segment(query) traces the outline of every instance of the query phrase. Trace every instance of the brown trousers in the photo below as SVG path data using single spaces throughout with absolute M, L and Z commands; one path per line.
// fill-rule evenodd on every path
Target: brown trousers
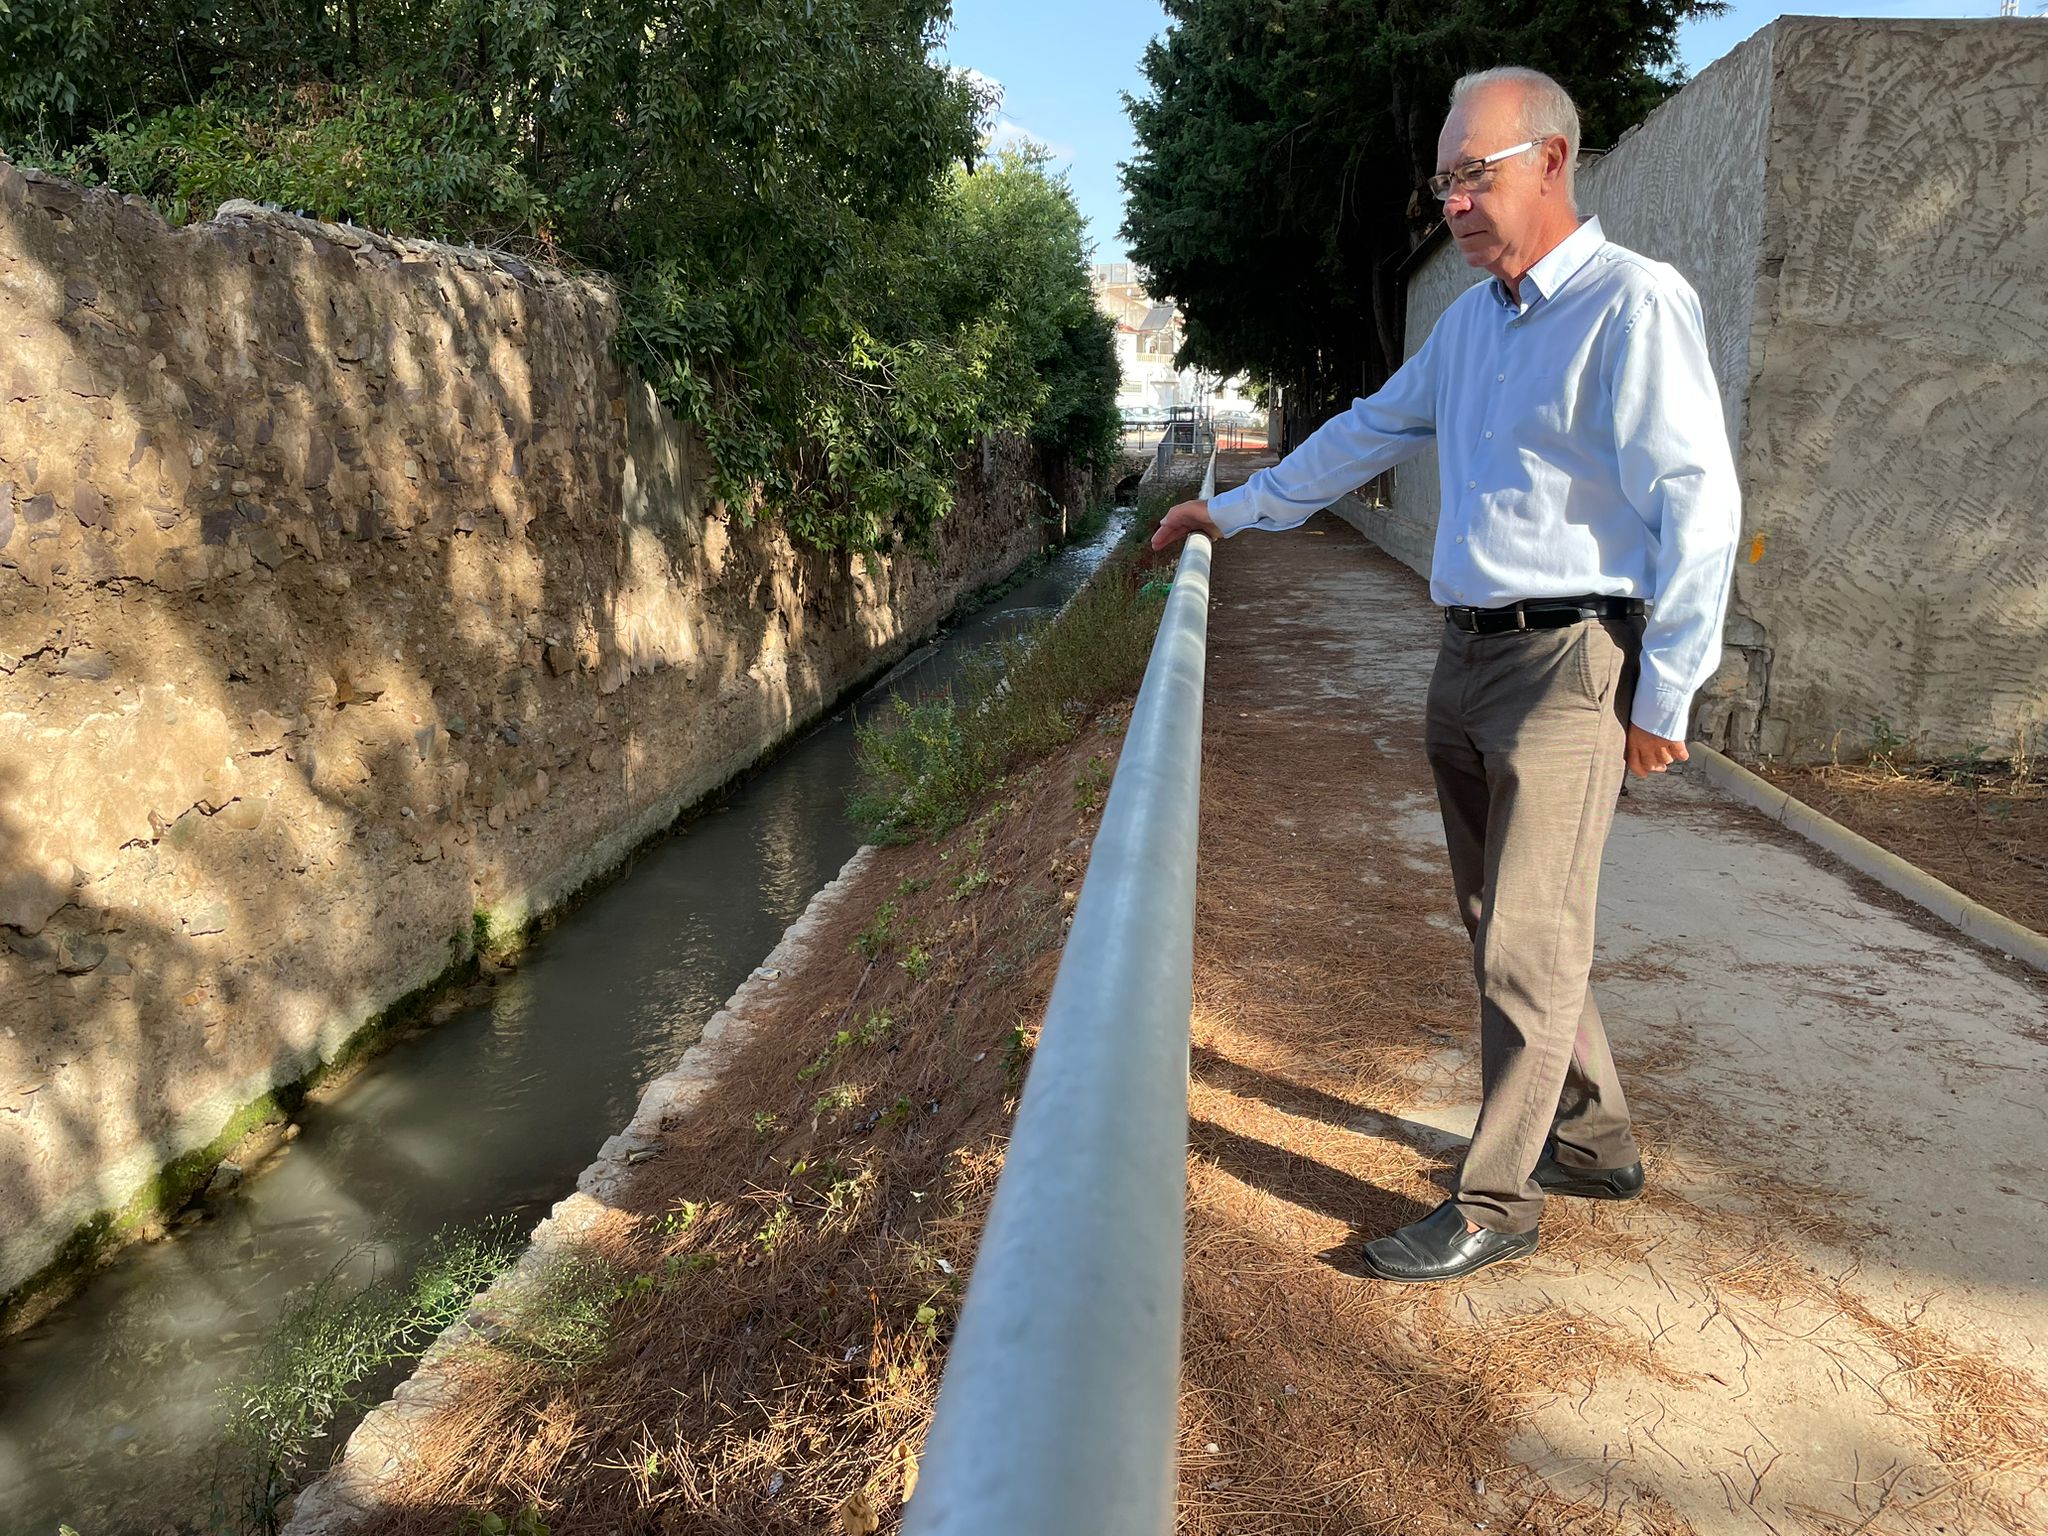
M 1556 1135 L 1558 1161 L 1592 1169 L 1624 1166 L 1638 1159 L 1627 1108 L 1589 984 L 1600 863 L 1624 774 L 1625 729 L 1636 684 L 1641 620 L 1586 620 L 1570 627 L 1473 636 L 1447 624 L 1428 695 L 1425 742 L 1439 797 L 1459 911 L 1472 940 L 1479 993 L 1483 1100 L 1455 1199 L 1470 1221 L 1496 1231 L 1521 1232 L 1536 1226 L 1543 1195 L 1531 1176 L 1547 1136 Z

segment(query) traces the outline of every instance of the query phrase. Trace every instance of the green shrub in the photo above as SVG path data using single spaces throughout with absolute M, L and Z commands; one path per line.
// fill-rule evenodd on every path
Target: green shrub
M 170 0 L 124 11 L 114 0 L 0 0 L 0 143 L 81 177 L 101 177 L 185 219 L 228 197 L 252 198 L 400 233 L 515 245 L 610 276 L 622 300 L 618 346 L 669 405 L 699 426 L 716 462 L 716 491 L 743 517 L 762 506 L 816 545 L 860 552 L 925 541 L 950 507 L 958 467 L 985 433 L 1027 434 L 1059 465 L 1106 468 L 1116 448 L 1116 367 L 1110 324 L 1091 304 L 1084 225 L 1070 190 L 1036 151 L 984 153 L 985 94 L 936 55 L 950 9 L 938 0 L 630 0 L 579 9 L 504 0 L 320 0 L 282 9 L 264 0 Z
M 516 166 L 501 162 L 494 139 L 458 99 L 443 93 L 412 97 L 373 81 L 352 89 L 303 87 L 242 102 L 208 99 L 104 131 L 91 140 L 90 151 L 111 183 L 147 196 L 174 222 L 205 215 L 224 200 L 244 198 L 378 229 L 459 238 L 483 227 L 527 231 L 546 225 L 547 201 Z
M 936 834 L 962 821 L 984 785 L 986 753 L 969 736 L 969 721 L 950 692 L 915 701 L 892 695 L 884 714 L 855 723 L 859 784 L 850 804 L 851 815 L 875 842 L 907 841 L 916 830 Z

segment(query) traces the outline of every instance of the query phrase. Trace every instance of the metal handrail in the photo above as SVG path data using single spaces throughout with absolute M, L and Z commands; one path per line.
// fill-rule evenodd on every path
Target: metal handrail
M 1187 539 L 1119 758 L 980 1246 L 903 1533 L 914 1536 L 1164 1536 L 1174 1524 L 1186 1179 L 1187 1096 L 1201 728 L 1211 542 L 1198 534 Z M 1214 451 L 1200 493 L 1214 494 Z

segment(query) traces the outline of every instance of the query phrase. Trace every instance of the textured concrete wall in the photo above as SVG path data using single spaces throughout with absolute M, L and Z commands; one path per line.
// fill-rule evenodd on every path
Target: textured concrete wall
M 211 1140 L 241 1105 L 308 1070 L 383 1007 L 469 952 L 476 913 L 501 926 L 561 899 L 927 630 L 964 591 L 1010 570 L 1041 542 L 1022 453 L 1000 446 L 969 472 L 933 559 L 862 562 L 810 552 L 711 503 L 695 442 L 609 354 L 614 305 L 603 290 L 512 262 L 242 210 L 210 225 L 171 231 L 146 208 L 0 165 L 0 872 L 0 1293 L 23 1280 L 83 1218 L 122 1203 L 169 1159 Z
M 2048 287 L 2038 277 L 2048 264 L 2048 28 L 2028 22 L 1902 22 L 1784 18 L 1717 62 L 1582 175 L 1583 200 L 1615 240 L 1677 265 L 1699 290 L 1744 488 L 1745 525 L 1721 670 L 1700 695 L 1694 734 L 1740 753 L 1813 757 L 1868 741 L 1877 718 L 1939 753 L 1983 742 L 2001 749 L 2048 721 L 2048 454 Z M 1425 571 L 1438 508 L 1434 464 L 1400 471 L 1383 539 L 1397 555 Z M 1411 349 L 1471 276 L 1453 250 L 1438 249 L 1410 280 L 1408 318 Z
M 1938 753 L 1984 742 L 2001 751 L 2048 724 L 2048 25 L 2036 20 L 1881 23 L 1805 19 L 1778 23 L 1758 339 L 1743 465 L 1750 544 L 1735 581 L 1738 610 L 1766 631 L 1773 653 L 1757 747 L 1798 757 L 1827 756 L 1836 733 L 1860 748 L 1877 717 Z
M 1598 215 L 1610 240 L 1680 268 L 1698 293 L 1731 439 L 1740 444 L 1751 374 L 1751 348 L 1764 221 L 1764 177 L 1771 118 L 1772 38 L 1767 31 L 1750 39 L 1713 65 L 1624 136 L 1611 154 L 1589 164 L 1580 180 L 1580 201 L 1586 212 Z

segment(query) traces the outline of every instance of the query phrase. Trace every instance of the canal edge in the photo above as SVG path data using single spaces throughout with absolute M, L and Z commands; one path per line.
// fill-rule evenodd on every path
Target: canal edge
M 864 844 L 812 898 L 770 952 L 711 1017 L 673 1069 L 649 1082 L 628 1125 L 602 1143 L 596 1158 L 577 1175 L 576 1188 L 536 1225 L 519 1259 L 473 1302 L 466 1315 L 441 1333 L 406 1380 L 355 1429 L 330 1469 L 298 1494 L 283 1536 L 338 1536 L 380 1509 L 384 1494 L 414 1448 L 417 1431 L 455 1391 L 446 1358 L 465 1341 L 494 1333 L 497 1315 L 611 1209 L 607 1201 L 661 1142 L 663 1133 L 692 1111 L 758 1026 L 750 1016 L 809 953 L 815 937 L 874 858 L 875 847 Z

